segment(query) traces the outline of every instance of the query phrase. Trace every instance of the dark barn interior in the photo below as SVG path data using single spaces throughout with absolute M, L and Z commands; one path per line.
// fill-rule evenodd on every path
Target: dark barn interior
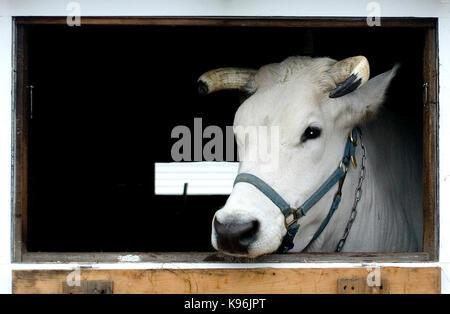
M 226 66 L 259 67 L 268 63 L 279 62 L 292 55 L 328 56 L 337 59 L 364 54 L 370 62 L 372 76 L 388 70 L 399 62 L 401 67 L 391 86 L 386 106 L 397 113 L 399 118 L 411 124 L 411 130 L 417 131 L 417 141 L 422 141 L 422 103 L 424 30 L 419 28 L 366 27 L 362 28 L 230 27 L 169 26 L 92 26 L 70 27 L 63 25 L 29 25 L 28 30 L 28 80 L 33 86 L 33 112 L 29 119 L 28 156 L 28 195 L 27 250 L 32 251 L 55 252 L 134 252 L 213 251 L 210 243 L 211 221 L 214 213 L 226 201 L 226 196 L 172 196 L 154 195 L 154 162 L 171 162 L 171 147 L 176 140 L 171 138 L 171 130 L 178 125 L 192 126 L 195 117 L 203 117 L 203 125 L 230 126 L 241 96 L 235 91 L 223 91 L 205 97 L 197 93 L 196 79 L 207 70 Z

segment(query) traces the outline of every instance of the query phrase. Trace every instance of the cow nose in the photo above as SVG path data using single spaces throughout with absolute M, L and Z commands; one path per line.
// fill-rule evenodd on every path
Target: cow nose
M 250 244 L 255 240 L 255 236 L 259 229 L 259 223 L 256 219 L 249 222 L 240 223 L 242 222 L 223 223 L 219 222 L 215 217 L 214 219 L 214 227 L 216 232 L 217 238 L 217 242 L 219 249 L 232 253 L 246 253 Z

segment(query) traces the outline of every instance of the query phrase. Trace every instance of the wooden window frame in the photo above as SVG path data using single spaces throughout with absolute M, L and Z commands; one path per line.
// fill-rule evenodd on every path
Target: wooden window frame
M 133 255 L 141 262 L 187 262 L 192 263 L 213 262 L 221 262 L 225 260 L 213 253 L 84 253 L 46 253 L 28 252 L 26 244 L 27 234 L 27 118 L 29 98 L 27 76 L 27 26 L 48 24 L 61 25 L 66 24 L 66 17 L 13 17 L 13 80 L 12 127 L 13 141 L 12 148 L 13 154 L 12 189 L 12 261 L 16 263 L 39 263 L 64 262 L 95 263 L 99 262 L 112 263 L 124 260 L 125 256 Z M 425 34 L 423 77 L 426 87 L 424 94 L 423 125 L 423 218 L 423 251 L 415 253 L 298 253 L 279 255 L 275 254 L 261 257 L 255 260 L 259 263 L 346 262 L 354 263 L 387 262 L 429 262 L 438 261 L 439 248 L 438 163 L 438 64 L 437 18 L 381 18 L 381 27 L 404 28 L 424 28 Z M 192 26 L 249 27 L 315 27 L 360 28 L 369 27 L 365 17 L 349 18 L 292 18 L 206 17 L 82 17 L 81 21 L 82 25 L 169 25 Z

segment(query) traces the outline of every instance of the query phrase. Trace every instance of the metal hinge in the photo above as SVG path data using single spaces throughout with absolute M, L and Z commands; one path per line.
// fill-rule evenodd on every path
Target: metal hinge
M 389 284 L 386 279 L 381 279 L 379 284 L 373 284 L 369 285 L 366 278 L 356 277 L 358 278 L 342 278 L 338 279 L 338 294 L 390 294 Z
M 82 280 L 75 285 L 71 286 L 65 281 L 62 282 L 62 293 L 65 294 L 113 294 L 113 281 L 107 280 Z

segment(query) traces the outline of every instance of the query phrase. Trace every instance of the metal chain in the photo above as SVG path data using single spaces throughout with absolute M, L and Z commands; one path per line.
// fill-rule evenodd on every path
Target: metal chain
M 338 243 L 336 250 L 336 252 L 341 252 L 344 246 L 349 233 L 357 214 L 357 206 L 361 198 L 362 194 L 362 185 L 365 178 L 366 172 L 366 149 L 363 143 L 362 138 L 362 134 L 360 129 L 358 129 L 359 136 L 362 150 L 362 159 L 360 173 L 357 187 L 355 191 L 355 197 L 353 205 L 350 216 L 345 229 L 344 233 L 342 237 Z

